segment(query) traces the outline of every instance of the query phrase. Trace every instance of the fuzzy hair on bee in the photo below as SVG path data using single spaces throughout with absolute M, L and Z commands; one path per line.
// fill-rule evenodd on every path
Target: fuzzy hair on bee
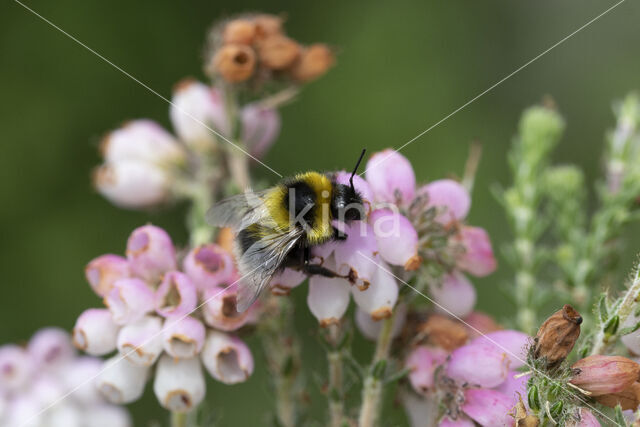
M 362 195 L 353 186 L 353 178 L 364 155 L 363 150 L 350 178 L 350 185 L 338 183 L 334 175 L 309 171 L 284 179 L 275 186 L 260 192 L 249 191 L 223 200 L 215 204 L 207 214 L 207 220 L 212 226 L 229 227 L 235 231 L 234 251 L 238 269 L 243 279 L 238 285 L 237 311 L 243 312 L 254 302 L 275 274 L 287 267 L 299 270 L 308 274 L 318 274 L 330 277 L 342 277 L 336 273 L 309 262 L 311 248 L 333 240 L 344 240 L 347 236 L 336 229 L 331 223 L 335 219 L 347 223 L 365 218 Z

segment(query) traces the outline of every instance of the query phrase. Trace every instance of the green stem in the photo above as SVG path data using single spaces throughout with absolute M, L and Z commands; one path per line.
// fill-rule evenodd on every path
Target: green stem
M 328 352 L 327 356 L 329 368 L 329 397 L 330 427 L 339 427 L 343 425 L 344 417 L 343 374 L 343 369 L 341 349 L 337 348 L 341 337 L 341 329 L 339 324 L 329 325 L 329 338 L 332 349 Z
M 171 412 L 171 427 L 186 427 L 187 425 L 187 414 L 182 412 Z
M 618 316 L 620 325 L 623 325 L 632 311 L 640 296 L 640 265 L 638 265 L 634 279 L 623 297 L 622 301 L 614 312 L 609 314 L 609 318 L 616 316 Z M 617 334 L 610 335 L 605 330 L 605 326 L 603 323 L 595 339 L 591 354 L 602 354 L 617 340 L 618 336 Z
M 380 413 L 380 406 L 383 389 L 383 379 L 379 369 L 387 360 L 392 340 L 392 334 L 393 316 L 384 320 L 380 333 L 377 340 L 375 354 L 364 383 L 362 402 L 358 423 L 358 427 L 375 427 Z
M 230 135 L 231 139 L 235 145 L 227 144 L 228 162 L 229 171 L 233 180 L 238 187 L 240 191 L 244 191 L 250 186 L 249 163 L 249 157 L 246 153 L 244 144 L 241 140 L 241 120 L 236 91 L 231 86 L 227 85 L 223 87 L 224 93 L 224 101 L 225 109 L 229 122 Z

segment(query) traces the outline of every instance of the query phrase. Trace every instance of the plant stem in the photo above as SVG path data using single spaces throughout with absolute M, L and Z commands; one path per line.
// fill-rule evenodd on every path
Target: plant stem
M 380 404 L 383 388 L 383 379 L 377 369 L 388 357 L 392 338 L 393 315 L 384 320 L 380 333 L 377 340 L 375 354 L 367 376 L 364 382 L 363 399 L 358 422 L 358 427 L 375 427 L 380 411 Z
M 343 369 L 341 349 L 337 348 L 341 337 L 341 329 L 339 324 L 329 325 L 329 338 L 332 348 L 327 355 L 329 370 L 329 397 L 330 427 L 339 427 L 343 425 L 344 414 L 343 377 Z
M 223 86 L 225 111 L 228 118 L 231 139 L 236 146 L 229 144 L 227 146 L 229 172 L 236 185 L 238 186 L 240 191 L 244 191 L 250 186 L 249 163 L 249 158 L 244 150 L 244 144 L 241 140 L 241 120 L 236 91 L 228 85 Z
M 186 427 L 187 425 L 187 414 L 182 412 L 171 412 L 171 427 Z
M 640 265 L 637 266 L 635 277 L 627 290 L 616 310 L 609 315 L 610 318 L 617 315 L 619 319 L 619 324 L 623 325 L 627 318 L 632 313 L 633 307 L 637 302 L 640 295 Z M 602 354 L 613 344 L 618 337 L 617 334 L 610 335 L 605 332 L 605 325 L 602 325 L 595 339 L 591 354 Z

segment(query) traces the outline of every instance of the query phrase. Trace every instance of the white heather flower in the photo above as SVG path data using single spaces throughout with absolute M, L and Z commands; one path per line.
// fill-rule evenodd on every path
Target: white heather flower
M 187 316 L 188 317 L 170 318 L 166 318 L 162 331 L 162 341 L 164 349 L 168 354 L 176 358 L 190 358 L 196 356 L 201 350 L 203 346 L 206 332 L 204 326 L 201 321 L 193 317 Z
M 156 396 L 161 405 L 167 409 L 176 412 L 185 412 L 190 410 L 199 405 L 205 394 L 205 381 L 200 362 L 198 358 L 183 359 L 174 359 L 167 355 L 163 355 L 158 362 L 153 388 Z
M 103 364 L 102 360 L 97 358 L 84 356 L 76 358 L 65 369 L 61 379 L 64 383 L 67 390 L 75 390 L 72 396 L 84 406 L 91 405 L 95 403 L 103 402 L 101 397 L 92 379 L 99 374 Z
M 96 380 L 96 385 L 102 396 L 112 403 L 119 404 L 125 404 L 130 403 L 136 400 L 142 395 L 150 368 L 134 365 L 118 354 L 105 362 L 100 374 Z
M 136 278 L 125 278 L 115 282 L 113 288 L 105 298 L 104 301 L 111 313 L 114 322 L 120 325 L 126 324 L 138 320 L 154 309 L 154 293 L 144 281 Z
M 111 254 L 105 254 L 94 259 L 86 266 L 85 271 L 86 278 L 94 292 L 103 298 L 111 290 L 115 281 L 121 278 L 130 277 L 131 274 L 127 260 L 123 257 Z
M 205 367 L 212 377 L 221 382 L 228 384 L 233 384 L 243 382 L 249 378 L 253 371 L 254 365 L 252 356 L 250 351 L 246 344 L 237 337 L 213 330 L 209 330 L 201 356 L 202 361 Z
M 84 311 L 77 319 L 73 332 L 73 343 L 78 349 L 82 350 L 91 355 L 98 356 L 104 355 L 111 352 L 116 349 L 117 334 L 120 328 L 113 320 L 111 313 L 108 309 L 98 309 L 92 308 Z
M 240 314 L 237 309 L 237 286 L 232 287 L 216 287 L 208 289 L 204 294 L 204 299 L 206 302 L 202 308 L 203 317 L 207 324 L 217 329 L 227 331 L 235 330 L 245 325 L 250 318 L 251 309 L 246 310 Z
M 206 244 L 195 248 L 190 251 L 185 258 L 183 264 L 183 270 L 192 280 L 199 290 L 204 291 L 211 287 L 230 283 L 234 273 L 234 262 L 231 254 L 218 245 L 214 244 Z
M 7 412 L 6 421 L 7 421 L 6 426 L 35 427 L 41 427 L 44 423 L 44 414 L 40 413 L 42 409 L 40 404 L 36 398 L 26 393 L 24 393 L 15 397 L 11 402 Z
M 460 317 L 464 317 L 471 313 L 475 305 L 476 299 L 476 293 L 475 289 L 469 280 L 461 273 L 455 271 L 444 277 L 442 282 L 438 287 L 437 283 L 430 287 L 430 293 L 439 306 L 436 306 L 436 310 L 442 312 Z
M 275 295 L 288 295 L 292 289 L 302 284 L 307 277 L 303 272 L 296 270 L 285 268 L 283 271 L 273 276 L 270 282 L 271 292 Z
M 354 287 L 351 290 L 355 303 L 375 320 L 379 320 L 390 316 L 397 300 L 398 296 L 398 286 L 394 277 L 388 272 L 389 268 L 386 264 L 380 263 L 375 272 L 370 286 L 364 290 Z
M 126 253 L 132 272 L 136 275 L 151 283 L 157 283 L 166 272 L 177 269 L 177 263 L 174 245 L 168 233 L 161 228 L 151 225 L 146 225 L 137 228 L 132 232 L 128 239 Z
M 0 347 L 0 390 L 11 391 L 19 389 L 26 385 L 32 372 L 33 367 L 26 351 L 22 348 L 16 345 L 9 344 Z
M 48 327 L 40 330 L 33 335 L 28 344 L 28 352 L 33 361 L 39 366 L 39 369 L 55 367 L 66 363 L 75 356 L 75 351 L 71 343 L 69 334 L 65 331 L 59 328 Z
M 116 130 L 107 135 L 101 144 L 101 150 L 106 163 L 134 162 L 147 163 L 162 167 L 178 164 L 184 161 L 186 156 L 184 149 L 172 136 L 159 125 L 151 120 L 142 119 L 126 123 L 123 127 Z
M 170 117 L 175 131 L 182 141 L 193 149 L 199 152 L 211 150 L 219 137 L 214 134 L 210 128 L 223 135 L 229 135 L 230 124 L 225 111 L 223 96 L 219 91 L 204 84 L 193 80 L 185 80 L 176 84 L 170 109 Z
M 350 285 L 348 281 L 342 278 L 329 278 L 318 275 L 314 275 L 309 279 L 307 303 L 311 312 L 318 320 L 322 327 L 337 323 L 344 315 L 348 307 L 350 299 Z M 334 257 L 332 255 L 325 263 L 325 267 L 331 270 L 335 269 Z
M 165 274 L 163 279 L 155 294 L 155 308 L 157 313 L 163 317 L 176 316 L 183 316 L 192 312 L 197 307 L 197 291 L 195 286 L 191 279 L 184 273 L 176 271 L 172 271 Z
M 123 326 L 118 335 L 117 342 L 118 351 L 129 361 L 135 365 L 144 366 L 151 366 L 158 358 L 162 352 L 163 347 L 161 334 L 162 328 L 162 321 L 159 317 L 148 315 L 137 321 Z
M 382 322 L 379 320 L 374 320 L 370 314 L 358 307 L 355 314 L 355 322 L 359 330 L 367 339 L 375 341 L 378 337 L 382 328 Z M 395 338 L 400 334 L 405 323 L 407 312 L 407 308 L 406 304 L 399 304 L 396 309 L 396 314 L 395 312 L 392 328 L 392 337 Z
M 129 161 L 105 164 L 95 169 L 93 178 L 96 189 L 105 197 L 119 207 L 131 209 L 138 209 L 150 207 L 166 202 L 171 197 L 171 177 L 168 172 L 153 165 L 139 162 Z
M 47 410 L 44 416 L 46 417 L 47 421 L 46 425 L 54 426 L 75 427 L 83 427 L 84 425 L 83 415 L 78 407 L 68 402 L 61 402 L 56 404 Z

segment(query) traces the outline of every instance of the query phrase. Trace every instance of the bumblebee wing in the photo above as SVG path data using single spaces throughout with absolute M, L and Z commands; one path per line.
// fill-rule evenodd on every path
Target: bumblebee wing
M 252 305 L 285 260 L 285 258 L 303 235 L 305 231 L 295 228 L 285 232 L 272 229 L 248 248 L 238 259 L 238 266 L 243 278 L 242 283 L 239 287 L 237 302 L 238 311 L 242 312 Z
M 259 192 L 254 192 L 250 191 L 221 200 L 212 206 L 206 214 L 206 220 L 210 225 L 222 227 L 230 227 L 237 230 L 244 229 L 250 225 L 261 221 L 261 219 L 268 217 L 268 211 L 265 205 L 264 200 L 267 190 Z

